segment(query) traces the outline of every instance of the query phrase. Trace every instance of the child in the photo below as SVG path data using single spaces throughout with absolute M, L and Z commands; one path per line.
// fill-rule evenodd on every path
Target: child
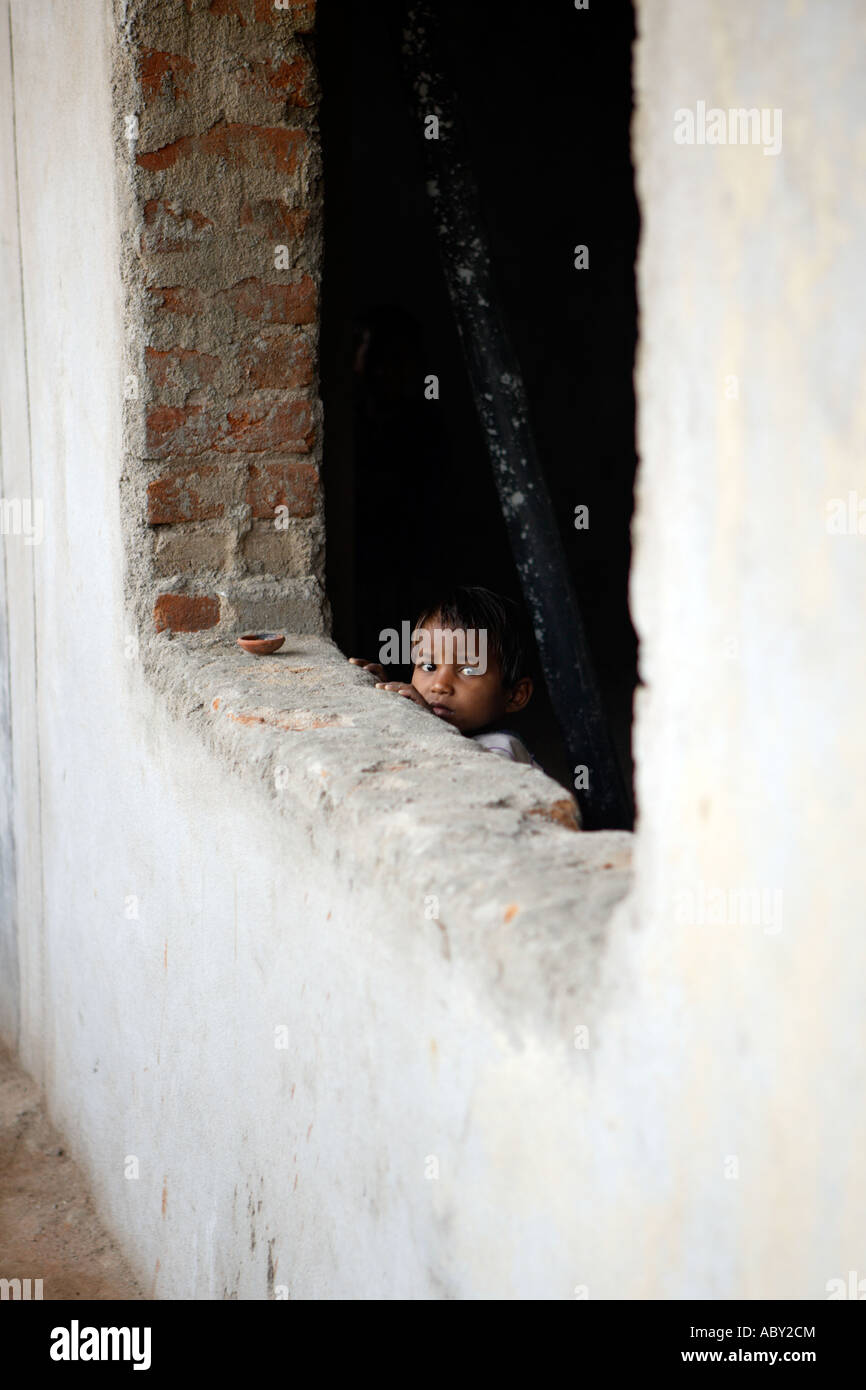
M 349 660 L 378 677 L 376 687 L 412 700 L 492 752 L 518 762 L 539 766 L 517 734 L 503 726 L 504 718 L 525 708 L 533 692 L 533 681 L 528 672 L 527 647 L 522 635 L 519 609 L 509 601 L 481 587 L 457 587 L 429 604 L 417 621 L 413 635 L 411 684 L 387 680 L 382 666 L 356 657 Z

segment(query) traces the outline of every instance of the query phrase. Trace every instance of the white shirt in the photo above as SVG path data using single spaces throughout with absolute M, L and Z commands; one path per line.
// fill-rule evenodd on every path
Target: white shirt
M 507 730 L 496 730 L 478 734 L 472 736 L 476 742 L 486 749 L 516 762 L 530 765 L 541 770 L 526 746 L 517 735 Z

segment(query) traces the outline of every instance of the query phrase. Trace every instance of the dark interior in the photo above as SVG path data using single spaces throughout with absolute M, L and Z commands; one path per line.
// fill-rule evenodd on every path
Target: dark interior
M 637 644 L 626 603 L 635 466 L 633 368 L 636 337 L 635 258 L 639 226 L 630 155 L 632 9 L 620 0 L 577 10 L 565 1 L 539 10 L 505 0 L 436 0 L 453 83 L 458 93 L 504 314 L 524 375 L 538 452 L 558 521 L 605 708 L 626 782 L 631 787 L 630 730 Z M 325 421 L 324 475 L 328 537 L 328 584 L 336 641 L 347 654 L 377 658 L 380 631 L 413 620 L 431 585 L 479 583 L 519 599 L 519 584 L 448 298 L 426 191 L 421 131 L 407 94 L 401 61 L 402 0 L 378 0 L 375 5 L 329 0 L 320 5 L 315 45 L 321 78 L 325 187 L 325 255 L 321 360 Z M 544 691 L 540 688 L 518 727 L 545 769 L 570 787 L 570 764 Z M 424 399 L 424 378 L 439 377 L 440 400 Z M 589 507 L 589 529 L 574 529 L 576 506 Z M 589 249 L 589 269 L 574 269 L 574 247 Z

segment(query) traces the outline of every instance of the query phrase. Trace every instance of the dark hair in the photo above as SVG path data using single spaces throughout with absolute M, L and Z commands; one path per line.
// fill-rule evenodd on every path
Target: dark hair
M 486 630 L 488 647 L 497 657 L 501 670 L 503 687 L 510 691 L 523 676 L 530 674 L 532 663 L 532 634 L 525 614 L 517 603 L 480 586 L 455 586 L 430 597 L 416 621 L 415 628 L 422 628 L 438 616 L 443 627 L 452 630 Z

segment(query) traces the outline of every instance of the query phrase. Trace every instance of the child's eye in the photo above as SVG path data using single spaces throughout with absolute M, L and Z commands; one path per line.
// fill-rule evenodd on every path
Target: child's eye
M 420 668 L 424 671 L 428 673 L 436 670 L 435 664 L 431 663 L 420 663 Z
M 482 674 L 480 668 L 471 666 L 462 668 L 461 674 L 470 676 L 470 677 Z

